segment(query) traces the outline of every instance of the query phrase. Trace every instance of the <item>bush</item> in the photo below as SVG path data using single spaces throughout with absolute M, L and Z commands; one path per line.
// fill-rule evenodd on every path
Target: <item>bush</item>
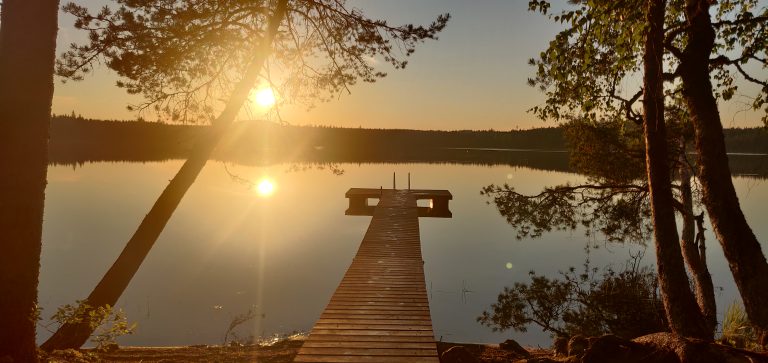
M 67 304 L 59 307 L 51 319 L 60 326 L 67 324 L 78 324 L 86 321 L 94 332 L 91 337 L 91 341 L 96 344 L 96 349 L 102 349 L 111 344 L 115 344 L 116 338 L 134 333 L 136 323 L 129 323 L 122 309 L 115 309 L 110 305 L 94 308 L 87 304 L 87 301 L 82 300 L 72 304 Z
M 597 336 L 609 333 L 628 339 L 656 332 L 667 331 L 667 326 L 662 304 L 658 292 L 657 277 L 650 267 L 639 267 L 639 256 L 630 259 L 622 271 L 618 272 L 609 266 L 599 276 L 596 268 L 590 270 L 587 265 L 586 272 L 578 275 L 573 267 L 556 278 L 549 278 L 530 272 L 531 283 L 515 283 L 512 288 L 505 288 L 496 302 L 477 319 L 481 324 L 491 327 L 495 331 L 504 331 L 510 329 L 524 333 L 530 324 L 538 325 L 544 330 L 558 336 L 569 336 L 578 335 Z
M 746 313 L 742 304 L 734 301 L 727 307 L 722 325 L 722 332 L 720 340 L 723 344 L 745 349 L 757 350 L 759 348 L 757 332 L 755 328 L 749 321 Z

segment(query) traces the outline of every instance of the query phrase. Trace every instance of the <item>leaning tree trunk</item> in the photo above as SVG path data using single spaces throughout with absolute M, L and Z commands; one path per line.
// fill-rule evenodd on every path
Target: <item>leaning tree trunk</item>
M 716 310 L 716 304 L 712 279 L 707 267 L 705 253 L 699 250 L 703 247 L 703 239 L 700 246 L 696 243 L 700 240 L 696 236 L 696 218 L 693 212 L 693 202 L 690 167 L 687 162 L 685 155 L 685 141 L 681 146 L 680 162 L 679 162 L 680 190 L 682 202 L 682 209 L 683 225 L 680 242 L 683 257 L 693 279 L 695 295 L 699 308 L 706 321 L 708 330 L 714 332 L 717 325 Z M 703 238 L 703 234 L 698 236 Z
M 683 95 L 691 114 L 695 132 L 695 143 L 698 156 L 699 176 L 703 192 L 703 198 L 715 235 L 720 242 L 744 304 L 749 320 L 763 330 L 768 331 L 768 265 L 759 242 L 749 226 L 743 213 L 732 180 L 724 140 L 724 135 L 716 101 L 709 76 L 709 58 L 712 52 L 715 40 L 715 33 L 709 14 L 710 0 L 686 0 L 687 31 L 688 37 L 679 68 L 683 84 Z
M 117 259 L 85 301 L 88 309 L 103 306 L 114 306 L 137 271 L 187 191 L 200 173 L 220 139 L 234 119 L 247 98 L 250 91 L 257 81 L 263 65 L 270 52 L 277 30 L 287 11 L 287 0 L 280 0 L 270 19 L 266 33 L 242 80 L 236 85 L 224 110 L 207 133 L 197 143 L 191 155 L 159 197 Z M 84 344 L 94 331 L 87 320 L 79 323 L 65 323 L 40 347 L 48 351 L 60 349 L 77 348 Z
M 643 101 L 646 156 L 646 168 L 649 185 L 657 260 L 658 276 L 663 302 L 670 327 L 674 334 L 712 340 L 712 332 L 707 329 L 690 288 L 681 253 L 676 224 L 668 155 L 664 115 L 663 72 L 663 52 L 665 0 L 647 0 L 647 27 L 644 48 L 644 92 Z
M 40 261 L 42 227 L 46 181 L 48 140 L 53 90 L 53 77 L 57 28 L 58 0 L 5 0 L 2 4 L 0 26 L 0 174 L 0 265 L 0 361 L 25 362 L 36 362 L 35 328 L 37 321 L 37 292 Z

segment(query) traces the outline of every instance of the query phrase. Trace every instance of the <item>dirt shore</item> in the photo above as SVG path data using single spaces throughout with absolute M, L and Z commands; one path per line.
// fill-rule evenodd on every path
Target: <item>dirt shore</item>
M 90 349 L 59 351 L 43 357 L 45 362 L 58 363 L 113 362 L 155 362 L 159 363 L 194 362 L 248 362 L 281 363 L 292 362 L 303 342 L 302 340 L 285 340 L 269 346 L 197 346 L 175 347 L 122 347 L 108 351 L 98 351 Z M 479 362 L 509 362 L 515 360 L 520 357 L 511 352 L 503 350 L 497 345 L 465 344 L 439 342 L 438 347 L 438 354 L 454 346 L 464 346 Z M 530 350 L 534 356 L 551 356 L 551 352 L 539 350 Z
M 521 346 L 510 340 L 499 345 L 487 344 L 466 344 L 438 342 L 437 346 L 441 361 L 453 363 L 470 362 L 484 363 L 509 362 L 544 363 L 572 362 L 673 363 L 755 362 L 768 363 L 768 353 L 745 350 L 712 342 L 682 338 L 669 333 L 654 333 L 630 341 L 613 335 L 594 337 L 574 336 L 567 343 L 567 347 L 558 347 L 559 355 L 555 356 L 553 351 Z M 156 362 L 160 363 L 183 362 L 254 362 L 275 363 L 292 362 L 303 343 L 303 339 L 287 339 L 268 346 L 257 345 L 162 347 L 112 347 L 107 350 L 96 350 L 90 349 L 57 351 L 49 355 L 41 353 L 41 361 L 61 363 L 122 362 Z

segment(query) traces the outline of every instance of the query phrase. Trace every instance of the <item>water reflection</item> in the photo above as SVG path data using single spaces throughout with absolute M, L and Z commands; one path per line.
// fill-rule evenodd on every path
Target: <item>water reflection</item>
M 119 302 L 130 320 L 138 323 L 138 332 L 119 341 L 126 345 L 179 345 L 220 343 L 232 319 L 254 307 L 255 318 L 237 329 L 238 336 L 267 336 L 309 330 L 321 313 L 353 257 L 369 223 L 370 217 L 344 217 L 347 202 L 343 195 L 350 187 L 390 185 L 393 171 L 402 176 L 412 172 L 412 187 L 451 190 L 453 219 L 420 219 L 426 281 L 431 293 L 430 305 L 436 339 L 463 342 L 499 342 L 511 337 L 525 344 L 550 345 L 549 334 L 532 329 L 526 334 L 492 332 L 474 319 L 496 300 L 504 286 L 527 281 L 530 269 L 544 276 L 555 276 L 562 268 L 579 264 L 583 258 L 584 231 L 550 233 L 540 240 L 516 240 L 512 229 L 479 192 L 481 186 L 509 181 L 522 193 L 540 192 L 541 186 L 584 181 L 580 175 L 504 165 L 488 166 L 447 164 L 337 164 L 343 175 L 311 168 L 299 172 L 288 163 L 261 167 L 235 166 L 230 171 L 255 182 L 266 175 L 279 182 L 279 191 L 268 198 L 258 198 L 250 187 L 234 182 L 221 163 L 211 161 L 195 183 Z M 114 259 L 154 201 L 182 163 L 178 161 L 143 163 L 88 163 L 75 170 L 68 166 L 49 167 L 39 300 L 46 318 L 59 306 L 85 297 Z M 763 179 L 738 177 L 734 180 L 745 210 L 758 236 L 768 236 L 768 226 L 758 223 L 765 212 L 768 189 Z M 719 247 L 714 244 L 707 250 L 715 286 L 723 288 L 717 297 L 719 307 L 725 307 L 737 294 Z M 633 248 L 592 240 L 590 258 L 598 266 L 622 262 Z M 649 252 L 641 263 L 651 265 L 656 258 Z M 38 340 L 47 338 L 42 330 Z
M 414 163 L 445 164 L 458 164 L 482 166 L 498 166 L 525 167 L 537 170 L 568 172 L 573 171 L 569 164 L 569 153 L 565 151 L 553 151 L 526 149 L 418 147 L 394 149 L 389 145 L 380 145 L 349 149 L 334 145 L 321 146 L 317 145 L 292 144 L 293 150 L 278 149 L 250 150 L 243 151 L 235 150 L 224 151 L 218 150 L 214 153 L 213 160 L 253 166 L 262 166 L 289 165 L 297 170 L 317 167 L 326 168 L 334 173 L 343 174 L 343 169 L 338 165 L 347 163 L 360 164 L 366 163 L 385 164 Z M 68 165 L 74 168 L 93 162 L 156 162 L 185 158 L 188 154 L 188 150 L 183 148 L 157 150 L 151 148 L 119 147 L 83 144 L 71 145 L 59 145 L 55 143 L 51 145 L 49 160 L 52 165 Z M 729 165 L 733 175 L 746 176 L 762 179 L 768 178 L 768 154 L 757 154 L 733 153 L 729 155 Z
M 263 197 L 267 197 L 272 195 L 275 191 L 275 183 L 271 180 L 267 178 L 263 178 L 256 184 L 255 189 L 258 194 Z
M 516 282 L 510 287 L 505 287 L 498 297 L 498 301 L 478 317 L 478 322 L 497 331 L 512 330 L 525 333 L 530 326 L 537 326 L 555 337 L 596 336 L 611 334 L 627 339 L 631 339 L 651 333 L 667 331 L 667 323 L 658 287 L 657 276 L 653 268 L 641 264 L 642 254 L 633 255 L 622 265 L 616 266 L 610 265 L 600 268 L 591 266 L 587 248 L 587 257 L 582 272 L 572 266 L 552 277 L 538 275 L 533 271 L 529 272 L 530 281 Z

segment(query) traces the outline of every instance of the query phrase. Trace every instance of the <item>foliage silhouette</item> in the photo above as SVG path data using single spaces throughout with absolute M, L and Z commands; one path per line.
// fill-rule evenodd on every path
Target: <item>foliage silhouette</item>
M 87 324 L 95 332 L 91 337 L 91 341 L 96 344 L 96 349 L 102 349 L 111 344 L 115 344 L 118 337 L 133 334 L 136 327 L 136 323 L 129 323 L 122 309 L 117 309 L 108 305 L 97 307 L 89 306 L 85 301 L 78 301 L 74 304 L 67 304 L 59 307 L 56 312 L 52 315 L 51 320 L 60 326 L 66 324 Z
M 198 2 L 143 0 L 116 0 L 118 9 L 105 8 L 93 15 L 86 8 L 69 2 L 62 10 L 76 17 L 75 27 L 89 32 L 90 43 L 72 46 L 57 62 L 57 73 L 68 78 L 81 79 L 100 59 L 121 77 L 117 84 L 129 93 L 143 95 L 144 102 L 128 107 L 141 113 L 148 109 L 156 111 L 159 117 L 173 121 L 210 122 L 221 108 L 218 99 L 230 94 L 247 67 L 252 54 L 258 50 L 266 32 L 265 24 L 274 6 L 272 1 L 211 0 Z M 360 10 L 346 5 L 344 1 L 314 0 L 297 0 L 287 2 L 285 21 L 278 30 L 270 56 L 258 80 L 275 89 L 280 99 L 302 102 L 328 101 L 360 80 L 370 82 L 387 75 L 370 60 L 379 59 L 399 70 L 405 67 L 417 44 L 427 39 L 434 39 L 447 23 L 449 14 L 440 15 L 428 26 L 405 25 L 393 26 L 385 20 L 368 18 Z
M 553 230 L 573 230 L 582 225 L 588 235 L 603 236 L 607 241 L 645 244 L 651 235 L 652 227 L 648 188 L 644 176 L 644 168 L 641 149 L 643 143 L 639 128 L 633 122 L 604 120 L 598 123 L 583 121 L 573 121 L 562 126 L 571 150 L 570 154 L 573 170 L 586 176 L 588 180 L 578 185 L 560 185 L 546 188 L 536 195 L 526 195 L 519 193 L 510 185 L 489 185 L 480 192 L 487 195 L 499 211 L 515 229 L 518 237 L 540 237 L 543 233 Z M 694 273 L 698 284 L 703 286 L 701 304 L 714 317 L 714 294 L 708 272 L 704 271 L 705 258 L 697 254 L 688 261 L 695 264 L 701 275 Z M 681 178 L 681 183 L 675 189 L 678 200 L 675 205 L 679 213 L 693 217 L 693 203 L 685 207 L 683 201 L 694 192 L 681 187 L 687 179 Z M 686 251 L 696 249 L 695 236 L 685 234 L 680 242 Z M 691 167 L 683 161 L 671 160 L 681 172 Z M 682 155 L 682 147 L 671 143 L 675 153 Z M 684 135 L 674 135 L 675 139 Z
M 635 92 L 621 87 L 622 81 L 640 72 L 643 61 L 647 71 L 671 70 L 646 79 L 644 92 L 665 93 L 669 97 L 678 93 L 687 106 L 693 127 L 698 157 L 699 176 L 705 203 L 716 234 L 728 257 L 733 274 L 749 312 L 763 325 L 768 324 L 768 313 L 758 307 L 768 304 L 768 279 L 747 277 L 768 275 L 768 266 L 756 240 L 741 212 L 730 177 L 716 99 L 728 99 L 734 95 L 736 88 L 733 75 L 736 71 L 747 81 L 763 86 L 752 105 L 756 110 L 765 105 L 766 83 L 745 71 L 747 63 L 765 68 L 765 48 L 755 44 L 764 44 L 766 37 L 764 29 L 768 21 L 768 9 L 751 0 L 714 3 L 702 0 L 651 2 L 631 0 L 615 2 L 574 2 L 562 12 L 551 14 L 548 1 L 529 1 L 529 7 L 566 26 L 539 58 L 530 62 L 537 67 L 536 76 L 530 80 L 530 85 L 539 86 L 547 95 L 546 103 L 531 110 L 541 117 L 559 119 L 585 118 L 591 120 L 610 115 L 640 122 L 642 118 L 633 108 L 643 94 L 643 90 Z M 649 20 L 646 4 L 667 13 L 657 23 Z M 653 47 L 643 46 L 643 35 L 656 30 Z M 664 80 L 669 84 L 648 90 L 648 80 L 656 84 Z M 647 68 L 649 60 L 657 59 L 658 68 Z M 657 56 L 641 58 L 650 50 L 655 50 Z M 713 90 L 710 80 L 711 73 L 718 87 Z M 708 11 L 713 5 L 715 9 L 713 22 Z M 671 237 L 673 228 L 666 228 L 664 234 Z M 644 105 L 649 105 L 646 93 Z
M 642 255 L 638 255 L 628 260 L 623 268 L 618 271 L 609 266 L 601 271 L 596 267 L 590 267 L 587 260 L 584 272 L 578 274 L 573 266 L 556 278 L 549 278 L 530 271 L 530 283 L 516 283 L 511 287 L 507 287 L 500 293 L 497 302 L 476 319 L 482 324 L 491 327 L 495 331 L 504 331 L 510 329 L 524 333 L 532 323 L 553 335 L 567 337 L 578 335 L 595 336 L 612 334 L 628 339 L 656 332 L 666 331 L 667 325 L 658 291 L 657 275 L 648 267 L 641 267 L 640 263 Z

